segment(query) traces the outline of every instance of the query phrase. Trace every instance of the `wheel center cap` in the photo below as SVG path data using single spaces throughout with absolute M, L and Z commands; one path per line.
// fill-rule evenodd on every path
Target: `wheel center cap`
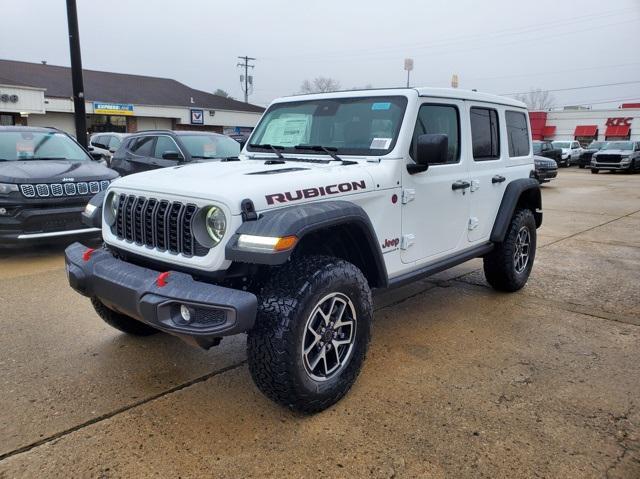
M 322 338 L 324 342 L 329 343 L 333 338 L 333 330 L 331 329 L 327 329 L 324 333 Z

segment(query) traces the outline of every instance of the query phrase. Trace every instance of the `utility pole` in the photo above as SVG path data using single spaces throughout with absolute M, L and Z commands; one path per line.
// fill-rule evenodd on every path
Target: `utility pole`
M 74 112 L 76 135 L 77 140 L 83 147 L 87 148 L 86 119 L 86 114 L 84 92 L 82 68 L 79 34 L 76 1 L 74 0 L 66 0 L 68 24 L 72 77 Z
M 248 103 L 249 88 L 253 86 L 253 76 L 248 75 L 248 68 L 253 68 L 255 67 L 248 62 L 257 60 L 251 57 L 245 56 L 239 56 L 237 57 L 244 62 L 238 63 L 236 67 L 240 67 L 244 68 L 244 75 L 241 75 L 240 78 L 241 84 L 244 83 L 243 89 L 245 101 L 245 103 Z
M 414 65 L 414 62 L 412 58 L 406 58 L 404 61 L 404 68 L 407 72 L 407 80 L 406 85 L 408 89 L 410 86 L 410 73 L 413 69 Z

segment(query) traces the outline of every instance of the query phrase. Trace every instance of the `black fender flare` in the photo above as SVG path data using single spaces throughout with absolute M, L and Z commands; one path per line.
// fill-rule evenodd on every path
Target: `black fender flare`
M 354 225 L 366 237 L 366 244 L 359 245 L 360 248 L 368 248 L 375 265 L 376 277 L 375 283 L 379 285 L 387 285 L 388 279 L 385 264 L 375 231 L 368 216 L 363 208 L 351 202 L 342 200 L 334 200 L 291 206 L 261 213 L 257 219 L 252 221 L 245 221 L 226 245 L 225 252 L 227 260 L 253 264 L 276 265 L 282 264 L 289 260 L 293 250 L 274 253 L 264 252 L 255 252 L 243 250 L 238 247 L 238 239 L 241 234 L 274 237 L 282 237 L 295 235 L 300 240 L 310 233 L 331 227 L 343 225 Z
M 520 205 L 529 207 L 533 212 L 536 222 L 536 227 L 540 227 L 542 223 L 541 198 L 541 193 L 540 186 L 537 180 L 532 178 L 521 178 L 512 181 L 507 185 L 496 217 L 490 238 L 491 241 L 498 243 L 503 241 L 516 208 Z

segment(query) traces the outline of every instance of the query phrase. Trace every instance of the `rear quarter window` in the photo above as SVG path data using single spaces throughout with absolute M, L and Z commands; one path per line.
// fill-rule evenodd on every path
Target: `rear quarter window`
M 528 125 L 526 116 L 524 112 L 510 111 L 506 111 L 505 114 L 506 126 L 508 139 L 509 157 L 516 157 L 527 156 L 530 150 Z

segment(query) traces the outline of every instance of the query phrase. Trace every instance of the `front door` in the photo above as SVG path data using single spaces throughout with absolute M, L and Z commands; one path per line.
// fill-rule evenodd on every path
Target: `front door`
M 447 163 L 431 164 L 427 171 L 411 175 L 403 168 L 403 193 L 401 255 L 402 263 L 427 262 L 466 246 L 466 232 L 469 209 L 468 179 L 465 142 L 461 142 L 461 127 L 463 123 L 464 105 L 462 101 L 449 100 L 440 102 L 430 100 L 421 105 L 419 110 L 410 151 L 411 158 L 415 158 L 417 137 L 422 134 L 447 134 L 449 146 Z

